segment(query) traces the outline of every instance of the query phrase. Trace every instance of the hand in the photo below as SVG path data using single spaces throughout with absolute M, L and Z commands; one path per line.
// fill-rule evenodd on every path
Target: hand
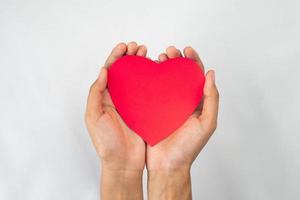
M 218 107 L 219 95 L 215 83 L 214 71 L 208 71 L 206 74 L 206 80 L 204 88 L 204 95 L 202 101 L 196 110 L 184 124 L 171 135 L 161 142 L 154 146 L 147 145 L 147 161 L 146 161 L 148 172 L 148 189 L 149 199 L 166 199 L 163 197 L 171 197 L 169 199 L 191 199 L 190 180 L 190 168 L 193 162 L 216 128 L 217 122 Z M 182 56 L 180 51 L 172 46 L 167 48 L 166 53 L 159 54 L 159 62 L 162 62 L 168 59 Z M 192 59 L 197 62 L 204 73 L 204 67 L 197 53 L 190 47 L 186 47 L 183 52 L 185 57 Z
M 145 164 L 145 144 L 143 140 L 126 125 L 117 112 L 107 89 L 107 70 L 113 62 L 124 55 L 133 55 L 146 56 L 147 50 L 145 46 L 139 46 L 134 42 L 132 42 L 127 45 L 123 43 L 118 44 L 112 51 L 100 73 L 99 77 L 91 86 L 87 104 L 86 114 L 85 116 L 86 124 L 96 150 L 102 161 L 102 199 L 118 199 L 117 196 L 126 199 L 126 194 L 129 199 L 136 199 L 132 195 L 136 195 L 137 200 L 141 198 L 142 192 L 141 193 L 142 174 Z

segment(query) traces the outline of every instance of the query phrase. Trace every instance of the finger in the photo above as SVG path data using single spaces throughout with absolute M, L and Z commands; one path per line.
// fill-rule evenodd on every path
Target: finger
M 180 50 L 176 49 L 177 48 L 173 46 L 169 46 L 166 50 L 166 55 L 167 53 L 168 58 L 174 58 L 182 56 L 181 55 L 181 54 Z
M 133 41 L 127 44 L 127 50 L 126 54 L 129 55 L 135 55 L 137 53 L 138 47 L 137 43 Z
M 195 61 L 200 67 L 203 72 L 204 72 L 204 66 L 197 52 L 191 47 L 185 47 L 183 51 L 185 57 L 188 58 L 189 58 Z
M 100 118 L 103 113 L 102 103 L 103 99 L 103 94 L 106 88 L 107 84 L 107 68 L 103 67 L 102 67 L 98 78 L 92 85 L 90 89 L 90 90 L 87 102 L 86 117 L 87 117 L 91 120 L 96 120 Z
M 121 57 L 126 53 L 127 49 L 127 45 L 124 43 L 120 43 L 114 48 L 113 49 L 106 61 L 104 65 L 104 67 L 108 67 L 107 68 L 111 66 L 111 64 L 113 64 L 117 59 Z
M 203 92 L 204 92 L 202 113 L 199 118 L 205 129 L 210 133 L 211 133 L 215 130 L 217 123 L 218 108 L 219 100 L 219 94 L 217 88 L 215 84 L 215 75 L 213 70 L 209 70 L 206 75 L 206 79 Z
M 167 54 L 163 53 L 161 53 L 158 58 L 159 62 L 163 62 L 167 60 L 168 60 L 168 58 Z
M 138 48 L 136 55 L 139 56 L 143 56 L 144 58 L 147 54 L 147 47 L 144 45 L 140 45 Z

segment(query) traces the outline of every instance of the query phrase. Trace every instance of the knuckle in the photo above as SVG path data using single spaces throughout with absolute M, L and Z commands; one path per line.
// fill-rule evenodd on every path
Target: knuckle
M 213 91 L 212 92 L 212 96 L 213 96 L 217 99 L 219 99 L 220 95 L 219 92 L 216 87 L 215 87 Z
M 212 85 L 211 88 L 209 88 L 206 92 L 206 96 L 208 97 L 215 98 L 219 98 L 219 92 L 216 86 L 217 85 Z
M 137 43 L 134 41 L 132 41 L 128 43 L 128 45 L 132 45 L 137 46 Z
M 216 129 L 217 127 L 217 122 L 214 122 L 211 127 L 212 134 Z
M 169 51 L 173 49 L 176 49 L 174 45 L 170 45 L 172 46 L 168 46 L 166 49 L 166 51 Z
M 113 50 L 118 47 L 121 46 L 126 46 L 126 43 L 124 42 L 119 42 L 114 48 Z
M 144 45 L 140 45 L 139 49 L 144 50 L 146 51 L 147 49 L 148 48 Z

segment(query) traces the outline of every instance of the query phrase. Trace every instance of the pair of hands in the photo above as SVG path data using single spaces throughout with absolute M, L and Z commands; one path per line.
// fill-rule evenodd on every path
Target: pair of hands
M 117 112 L 107 89 L 107 70 L 114 61 L 125 55 L 131 55 L 146 56 L 147 52 L 147 48 L 134 42 L 118 44 L 112 51 L 101 70 L 98 78 L 91 86 L 87 104 L 86 116 L 85 117 L 88 130 L 98 154 L 102 160 L 102 172 L 103 170 L 102 184 L 106 183 L 104 173 L 112 175 L 117 175 L 129 186 L 127 178 L 138 182 L 146 165 L 148 172 L 148 192 L 154 190 L 156 180 L 161 186 L 161 177 L 170 178 L 176 178 L 177 174 L 179 179 L 186 175 L 188 180 L 187 183 L 189 186 L 189 170 L 194 160 L 205 145 L 217 126 L 217 119 L 219 95 L 215 83 L 214 71 L 208 71 L 206 74 L 206 81 L 204 87 L 204 95 L 200 104 L 193 114 L 189 117 L 183 125 L 168 137 L 156 145 L 152 147 L 146 144 L 138 135 L 128 128 Z M 184 48 L 182 56 L 181 51 L 172 46 L 166 48 L 166 52 L 159 55 L 157 62 L 162 62 L 168 59 L 183 56 L 195 60 L 204 73 L 204 67 L 197 53 L 193 48 L 189 47 Z M 102 186 L 103 193 L 108 187 Z

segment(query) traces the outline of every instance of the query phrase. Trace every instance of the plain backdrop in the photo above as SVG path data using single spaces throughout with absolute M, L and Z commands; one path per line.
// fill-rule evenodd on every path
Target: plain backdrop
M 0 200 L 98 200 L 99 196 L 100 163 L 88 135 L 83 119 L 89 86 L 97 76 L 100 68 L 114 45 L 122 41 L 127 42 L 134 40 L 141 44 L 146 44 L 149 50 L 149 56 L 154 59 L 169 45 L 175 45 L 181 49 L 188 45 L 193 46 L 199 53 L 207 69 L 212 68 L 216 70 L 216 78 L 220 93 L 220 108 L 218 128 L 214 135 L 193 164 L 192 175 L 193 199 L 220 200 L 282 200 L 299 198 L 300 174 L 300 137 L 299 133 L 300 107 L 300 61 L 300 38 L 300 2 L 296 0 L 239 0 L 179 1 L 171 0 L 131 1 L 103 0 L 84 1 L 58 0 L 46 1 L 42 0 L 0 0 Z

